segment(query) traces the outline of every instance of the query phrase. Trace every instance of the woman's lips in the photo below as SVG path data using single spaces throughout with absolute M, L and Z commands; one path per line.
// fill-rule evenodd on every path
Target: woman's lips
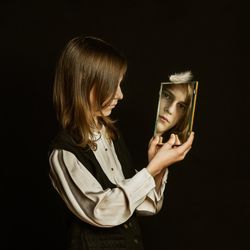
M 170 123 L 168 119 L 167 118 L 167 117 L 160 115 L 159 118 L 163 121 L 169 123 Z
M 113 108 L 118 104 L 116 103 L 114 104 L 109 105 L 109 107 Z

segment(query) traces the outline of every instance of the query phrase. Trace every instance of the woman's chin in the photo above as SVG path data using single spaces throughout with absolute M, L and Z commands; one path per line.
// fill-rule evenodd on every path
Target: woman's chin
M 160 123 L 161 124 L 158 124 L 157 128 L 157 132 L 158 134 L 162 134 L 168 130 L 169 130 L 169 127 L 164 126 Z
M 109 116 L 111 114 L 112 110 L 110 109 L 111 110 L 106 110 L 102 112 L 104 116 Z

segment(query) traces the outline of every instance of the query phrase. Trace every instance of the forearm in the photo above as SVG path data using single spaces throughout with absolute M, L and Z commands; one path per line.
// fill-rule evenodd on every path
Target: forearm
M 120 224 L 127 220 L 134 212 L 136 208 L 145 200 L 147 195 L 155 188 L 155 182 L 151 175 L 144 169 L 140 171 L 134 176 L 118 183 L 116 188 L 108 189 L 103 190 L 101 186 L 97 181 L 76 159 L 70 152 L 57 152 L 50 158 L 51 168 L 50 176 L 54 186 L 70 210 L 78 217 L 82 220 L 90 224 L 100 227 L 112 227 Z

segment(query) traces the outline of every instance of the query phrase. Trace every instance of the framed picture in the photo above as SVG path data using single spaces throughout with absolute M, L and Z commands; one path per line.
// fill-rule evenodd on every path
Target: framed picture
M 191 82 L 180 83 L 166 82 L 162 82 L 160 87 L 158 104 L 155 124 L 154 131 L 154 135 L 158 135 L 162 137 L 162 143 L 169 139 L 170 134 L 173 133 L 177 135 L 181 143 L 186 141 L 193 128 L 194 117 L 195 113 L 196 102 L 198 91 L 198 81 L 189 81 Z

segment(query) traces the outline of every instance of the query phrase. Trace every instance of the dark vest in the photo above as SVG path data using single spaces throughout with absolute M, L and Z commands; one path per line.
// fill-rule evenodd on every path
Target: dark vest
M 83 250 L 87 249 L 96 250 L 141 250 L 143 249 L 141 237 L 141 233 L 137 219 L 135 214 L 130 218 L 124 224 L 110 228 L 101 228 L 93 226 L 84 222 L 75 216 L 66 208 L 69 229 L 68 232 L 68 250 Z M 83 148 L 77 147 L 71 136 L 65 131 L 60 131 L 50 145 L 50 152 L 54 149 L 63 149 L 72 152 L 78 159 L 90 172 L 94 176 L 104 189 L 109 188 L 115 188 L 114 184 L 110 182 L 108 178 L 103 171 L 94 154 L 89 147 Z M 131 178 L 135 173 L 135 169 L 133 169 L 130 155 L 120 134 L 118 139 L 113 141 L 117 156 L 121 164 L 125 178 Z

